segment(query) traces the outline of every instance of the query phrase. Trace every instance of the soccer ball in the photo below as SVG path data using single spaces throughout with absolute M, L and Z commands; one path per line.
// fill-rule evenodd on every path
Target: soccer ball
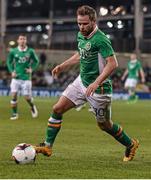
M 14 161 L 18 164 L 21 164 L 34 163 L 36 158 L 36 152 L 32 145 L 24 143 L 20 143 L 22 144 L 18 144 L 13 150 L 12 153 L 12 157 Z

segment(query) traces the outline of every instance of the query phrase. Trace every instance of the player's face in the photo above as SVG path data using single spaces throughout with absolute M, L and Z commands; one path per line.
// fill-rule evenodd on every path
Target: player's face
M 88 15 L 83 16 L 79 15 L 77 17 L 77 21 L 79 28 L 80 31 L 83 36 L 87 36 L 94 30 L 96 23 L 95 22 L 90 20 Z
M 136 58 L 136 54 L 131 54 L 130 58 L 131 60 L 135 60 Z
M 17 41 L 19 46 L 24 47 L 25 47 L 27 43 L 27 39 L 26 36 L 19 36 Z

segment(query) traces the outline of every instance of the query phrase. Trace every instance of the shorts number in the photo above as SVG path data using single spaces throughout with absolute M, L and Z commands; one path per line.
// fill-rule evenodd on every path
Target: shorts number
M 95 112 L 96 116 L 100 116 L 100 117 L 104 116 L 104 109 L 98 108 L 100 109 L 94 108 L 93 108 Z

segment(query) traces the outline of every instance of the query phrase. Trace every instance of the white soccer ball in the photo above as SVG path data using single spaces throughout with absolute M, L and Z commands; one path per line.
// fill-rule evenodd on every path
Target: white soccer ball
M 34 163 L 36 158 L 36 152 L 32 145 L 24 143 L 20 143 L 22 144 L 18 144 L 13 150 L 12 153 L 12 157 L 17 164 L 21 164 Z

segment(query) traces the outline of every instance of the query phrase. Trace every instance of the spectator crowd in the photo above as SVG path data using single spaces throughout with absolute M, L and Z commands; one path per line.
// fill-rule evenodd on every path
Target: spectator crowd
M 58 64 L 49 64 L 49 66 L 46 62 L 46 58 L 42 53 L 41 57 L 40 64 L 37 70 L 34 72 L 32 77 L 33 87 L 40 87 L 52 89 L 57 89 L 64 90 L 70 82 L 72 82 L 78 75 L 79 74 L 78 67 L 74 67 L 65 72 L 62 72 L 58 78 L 54 80 L 51 74 L 51 70 Z M 112 75 L 111 80 L 112 78 L 113 84 L 113 90 L 116 91 L 120 91 L 124 90 L 124 82 L 122 82 L 121 77 L 124 71 L 124 69 L 122 69 L 118 68 Z M 1 63 L 0 66 L 0 87 L 9 87 L 11 79 L 11 77 L 10 73 L 9 73 L 5 63 Z M 146 81 L 145 84 L 148 88 L 151 93 L 151 68 L 149 67 L 143 67 L 145 73 L 145 77 Z

